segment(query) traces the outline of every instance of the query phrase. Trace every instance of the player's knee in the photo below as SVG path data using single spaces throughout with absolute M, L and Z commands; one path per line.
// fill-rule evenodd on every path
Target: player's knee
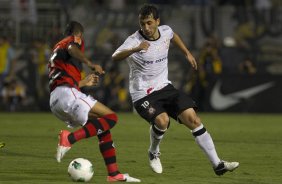
M 201 121 L 199 117 L 197 115 L 194 117 L 193 124 L 198 127 L 199 126 L 201 125 Z
M 170 120 L 167 114 L 162 114 L 158 116 L 157 116 L 154 122 L 154 123 L 159 129 L 164 130 L 168 128 Z
M 105 115 L 105 117 L 112 120 L 113 121 L 117 122 L 118 121 L 118 117 L 116 113 L 113 113 Z
M 182 115 L 181 120 L 188 123 L 189 125 L 189 127 L 194 128 L 195 128 L 201 125 L 201 121 L 199 117 L 197 116 L 196 112 L 192 109 L 187 109 L 189 110 L 185 110 L 187 111 Z
M 200 126 L 201 125 L 201 121 L 199 117 L 196 115 L 192 115 L 194 116 L 190 116 L 189 119 L 190 124 L 192 128 L 193 129 Z
M 109 121 L 109 125 L 110 125 L 112 129 L 113 125 L 114 127 L 115 125 L 118 121 L 118 117 L 116 113 L 110 113 L 112 114 L 108 114 L 103 117 L 108 121 Z
M 155 123 L 157 122 L 153 123 L 154 126 L 161 130 L 166 130 L 168 128 L 169 124 L 169 121 L 168 123 L 164 122 L 166 123 L 162 122 L 161 124 L 161 122 Z

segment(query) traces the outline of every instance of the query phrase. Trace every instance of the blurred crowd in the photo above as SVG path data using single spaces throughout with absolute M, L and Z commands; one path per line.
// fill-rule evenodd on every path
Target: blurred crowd
M 2 8 L 11 13 L 10 19 L 0 19 L 0 24 L 6 28 L 0 30 L 0 111 L 49 111 L 49 96 L 47 66 L 53 44 L 61 37 L 62 29 L 67 22 L 72 19 L 80 21 L 85 25 L 86 53 L 93 61 L 102 65 L 106 70 L 106 74 L 102 77 L 101 84 L 94 88 L 87 89 L 87 91 L 113 110 L 120 111 L 128 111 L 132 109 L 129 97 L 127 83 L 128 72 L 126 63 L 117 65 L 110 61 L 111 55 L 126 35 L 133 33 L 138 28 L 137 15 L 138 6 L 130 0 L 89 0 L 85 1 L 71 0 L 46 1 L 42 0 L 28 0 L 24 1 L 16 0 L 0 0 L 0 5 L 8 5 Z M 253 75 L 260 73 L 267 72 L 261 54 L 267 49 L 279 54 L 282 52 L 276 48 L 265 47 L 270 39 L 281 40 L 282 35 L 281 20 L 275 20 L 277 14 L 282 15 L 281 2 L 274 0 L 176 0 L 151 0 L 147 1 L 140 0 L 133 2 L 138 4 L 153 3 L 163 7 L 162 18 L 162 24 L 169 23 L 172 27 L 180 25 L 178 30 L 197 59 L 200 69 L 196 72 L 191 72 L 184 61 L 179 67 L 183 73 L 179 87 L 194 97 L 201 109 L 201 102 L 205 100 L 205 92 L 209 85 L 222 75 L 231 73 Z M 214 22 L 217 16 L 221 16 L 221 12 L 227 12 L 231 6 L 233 10 L 229 19 L 221 19 L 220 24 Z M 178 53 L 172 51 L 173 60 L 178 60 Z M 184 12 L 191 10 L 191 14 L 178 14 L 182 8 Z M 188 6 L 199 6 L 198 11 L 192 10 Z M 217 11 L 218 7 L 229 6 L 221 11 Z M 232 29 L 233 32 L 221 33 L 225 30 Z M 280 26 L 276 27 L 276 21 L 280 22 Z M 174 71 L 171 75 L 173 81 Z M 210 20 L 206 17 L 214 17 Z M 85 73 L 91 72 L 85 69 Z M 174 9 L 169 6 L 174 5 Z
M 18 56 L 15 50 L 6 37 L 0 37 L 0 74 L 1 78 L 0 85 L 1 98 L 0 109 L 7 111 L 19 111 L 32 110 L 49 111 L 49 93 L 47 65 L 50 57 L 51 46 L 41 39 L 35 39 L 28 49 L 23 50 Z M 112 66 L 102 78 L 101 83 L 98 87 L 90 88 L 86 89 L 88 93 L 107 104 L 113 109 L 126 111 L 130 109 L 130 105 L 127 92 L 125 78 L 121 74 L 117 66 Z M 84 76 L 87 71 L 83 71 Z

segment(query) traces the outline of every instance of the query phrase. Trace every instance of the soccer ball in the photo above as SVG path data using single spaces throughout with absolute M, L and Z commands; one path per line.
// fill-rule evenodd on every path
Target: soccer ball
M 94 173 L 93 165 L 92 164 L 89 160 L 82 158 L 77 158 L 73 160 L 72 160 L 69 165 L 68 168 L 68 173 L 71 178 L 73 181 L 82 182 L 86 182 L 90 181 Z

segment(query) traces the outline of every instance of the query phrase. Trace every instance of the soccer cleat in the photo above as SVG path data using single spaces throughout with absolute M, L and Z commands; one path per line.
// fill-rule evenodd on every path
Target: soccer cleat
M 107 181 L 110 182 L 141 182 L 141 180 L 130 176 L 127 174 L 118 174 L 115 176 L 107 176 Z
M 149 151 L 149 162 L 150 166 L 154 172 L 158 173 L 159 174 L 163 172 L 162 165 L 160 159 L 160 157 L 159 159 L 161 153 L 160 152 L 154 153 L 154 154 Z
M 239 167 L 239 162 L 233 162 L 221 161 L 215 169 L 214 167 L 214 171 L 216 175 L 222 175 L 226 172 L 228 171 L 232 172 L 233 171 L 237 168 Z
M 71 145 L 69 141 L 68 140 L 68 136 L 70 133 L 69 131 L 65 130 L 61 130 L 60 134 L 59 135 L 59 141 L 57 149 L 57 153 L 56 156 L 57 162 L 61 162 L 61 160 L 64 156 L 66 153 L 67 152 L 71 149 Z

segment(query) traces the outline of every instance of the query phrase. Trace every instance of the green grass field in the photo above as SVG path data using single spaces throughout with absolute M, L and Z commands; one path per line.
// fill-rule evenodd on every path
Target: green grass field
M 119 116 L 119 123 L 112 131 L 113 136 L 117 150 L 117 157 L 120 170 L 141 179 L 142 183 L 151 184 L 262 184 L 282 184 L 282 115 L 268 114 L 199 114 L 206 127 L 212 135 L 219 155 L 222 159 L 240 161 L 240 167 L 232 173 L 227 173 L 223 176 L 219 177 L 215 175 L 205 155 L 195 143 L 190 131 L 173 121 L 161 145 L 162 159 L 164 170 L 163 174 L 156 174 L 151 171 L 148 164 L 147 151 L 149 143 L 148 124 L 136 115 L 122 112 Z M 96 137 L 84 140 L 75 144 L 60 164 L 56 162 L 55 155 L 57 140 L 57 135 L 60 129 L 66 128 L 64 124 L 50 113 L 11 113 L 6 114 L 2 113 L 0 117 L 0 142 L 5 142 L 6 146 L 0 149 L 0 184 L 18 183 L 25 184 L 42 184 L 46 183 L 61 184 L 73 183 L 67 175 L 67 166 L 72 159 L 79 157 L 87 158 L 93 163 L 95 174 L 90 183 L 106 183 L 106 169 L 99 151 Z

